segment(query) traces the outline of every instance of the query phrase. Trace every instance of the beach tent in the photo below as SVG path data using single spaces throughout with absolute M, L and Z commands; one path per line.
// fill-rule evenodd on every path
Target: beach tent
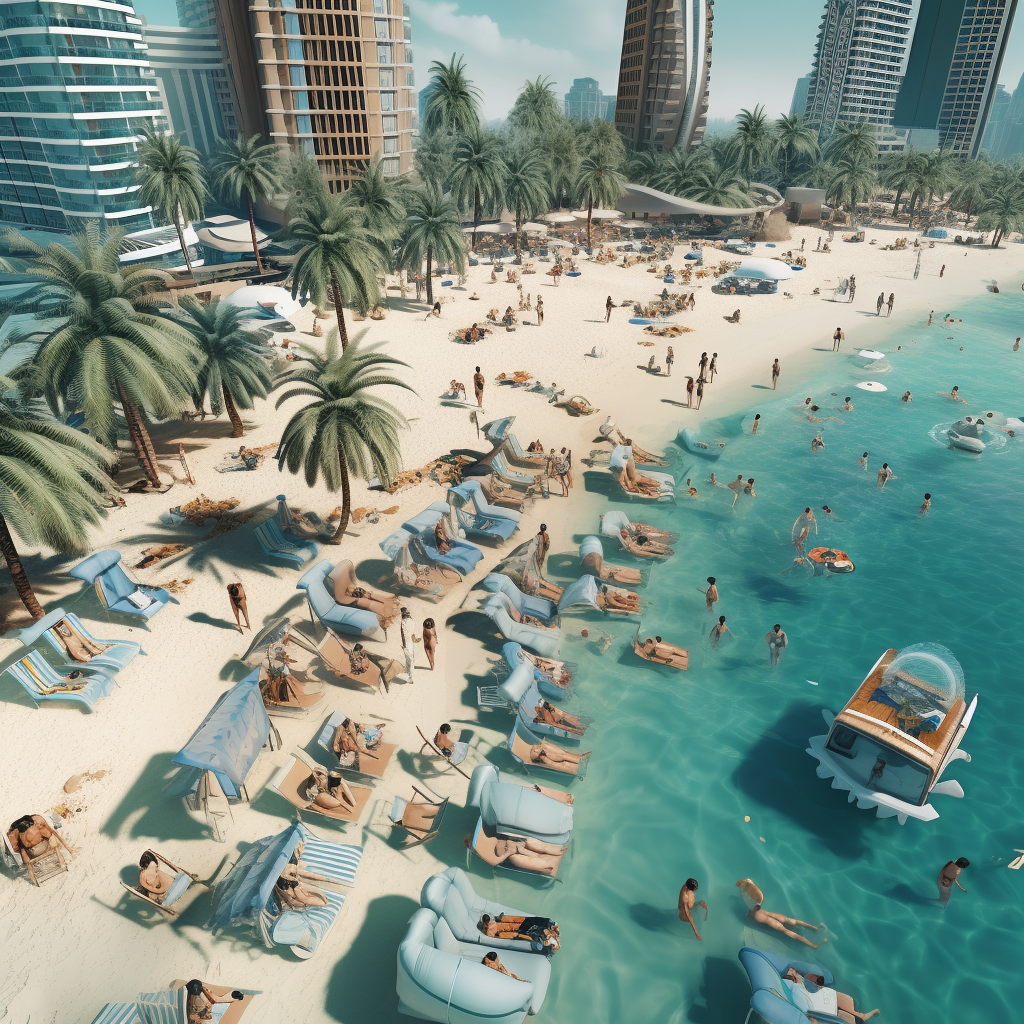
M 259 667 L 221 696 L 185 745 L 171 760 L 174 764 L 203 773 L 212 772 L 227 799 L 236 801 L 246 798 L 244 787 L 245 778 L 271 734 L 272 728 L 262 697 L 259 684 Z M 194 779 L 196 773 L 185 773 Z
M 774 281 L 787 280 L 796 276 L 797 272 L 791 266 L 778 260 L 761 257 L 745 257 L 738 268 L 732 271 L 732 275 L 738 277 Z

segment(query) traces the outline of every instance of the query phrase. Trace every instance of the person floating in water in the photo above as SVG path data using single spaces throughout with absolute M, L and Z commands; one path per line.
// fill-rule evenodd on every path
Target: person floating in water
M 961 397 L 959 393 L 958 386 L 953 386 L 948 396 L 951 399 L 958 402 L 962 402 L 964 404 L 968 404 L 966 400 Z
M 818 926 L 774 912 L 765 911 L 762 905 L 764 897 L 762 891 L 748 878 L 736 882 L 748 907 L 748 917 L 757 923 L 783 933 L 789 937 L 816 949 L 818 946 L 803 936 L 790 929 L 787 925 L 794 927 L 804 927 L 818 931 Z
M 707 907 L 706 900 L 696 904 L 695 894 L 699 886 L 696 879 L 688 878 L 680 891 L 678 901 L 678 910 L 680 922 L 684 920 L 690 924 L 694 934 L 698 941 L 703 941 L 692 916 L 692 911 L 698 905 L 704 910 L 705 922 L 707 918 Z
M 811 445 L 811 451 L 814 452 L 824 448 L 825 446 L 820 430 L 812 440 Z
M 913 400 L 911 391 L 907 390 L 901 398 L 901 401 L 905 403 L 911 403 Z
M 818 531 L 817 523 L 814 516 L 812 509 L 808 506 L 795 522 L 792 528 L 791 534 L 795 548 L 802 553 L 806 541 L 812 527 L 816 536 Z
M 712 610 L 713 606 L 719 599 L 719 593 L 717 589 L 715 577 L 707 577 L 708 587 L 705 594 L 706 600 L 706 606 L 708 611 Z
M 865 451 L 859 461 L 859 464 L 863 470 L 867 471 L 868 467 L 868 461 L 869 453 Z
M 919 514 L 926 514 L 929 510 L 931 506 L 931 493 L 925 493 L 923 502 L 919 510 Z

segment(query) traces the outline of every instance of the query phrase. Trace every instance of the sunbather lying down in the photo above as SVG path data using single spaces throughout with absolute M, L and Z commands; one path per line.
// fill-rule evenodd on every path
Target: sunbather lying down
M 661 485 L 653 479 L 638 473 L 634 460 L 630 457 L 625 464 L 620 474 L 619 483 L 625 490 L 652 496 L 661 495 Z
M 535 655 L 525 650 L 521 650 L 521 654 L 525 658 L 553 684 L 565 688 L 571 680 L 571 674 L 563 662 L 550 659 Z
M 302 911 L 310 907 L 327 906 L 328 902 L 324 893 L 314 887 L 306 885 L 300 881 L 282 876 L 275 885 L 274 891 L 283 908 Z
M 531 871 L 552 876 L 556 874 L 562 857 L 566 853 L 567 847 L 547 843 L 531 838 L 519 840 L 501 837 L 493 838 L 482 835 L 474 848 L 484 861 L 492 866 L 507 865 L 522 870 Z
M 533 942 L 538 942 L 545 947 L 554 951 L 559 948 L 559 928 L 555 920 L 539 917 L 531 917 L 501 914 L 493 918 L 485 913 L 478 924 L 478 929 L 485 935 L 491 938 L 499 938 L 508 940 L 521 939 Z
M 373 749 L 379 746 L 382 740 L 382 733 L 387 723 L 379 723 L 374 726 L 364 726 L 346 717 L 334 733 L 333 748 L 340 761 L 348 754 L 366 754 L 373 757 Z
M 532 626 L 544 629 L 555 629 L 556 627 L 545 624 L 539 621 L 536 617 L 520 613 L 512 602 L 505 602 L 508 613 L 515 622 Z
M 240 1001 L 245 998 L 242 992 L 236 990 L 224 995 L 216 996 L 211 991 L 201 980 L 193 979 L 186 983 L 186 1018 L 187 1024 L 203 1024 L 214 1019 L 213 1014 L 213 1008 L 216 1004 Z
M 640 611 L 639 597 L 636 593 L 603 586 L 597 597 L 597 606 L 609 613 L 635 613 Z
M 559 771 L 575 774 L 583 760 L 590 752 L 575 753 L 567 751 L 543 739 L 541 743 L 532 745 L 528 749 L 528 757 L 532 763 Z
M 559 728 L 580 736 L 584 735 L 585 729 L 579 718 L 552 705 L 547 700 L 543 700 L 534 707 L 535 716 L 534 722 Z
M 836 995 L 838 1015 L 850 1024 L 858 1024 L 880 1014 L 880 1009 L 875 1009 L 866 1013 L 855 1009 L 854 1000 L 849 995 L 833 989 Z M 825 979 L 822 975 L 805 974 L 790 968 L 783 977 L 787 980 L 800 985 L 812 993 L 825 986 Z
M 329 810 L 341 810 L 352 811 L 356 809 L 357 803 L 355 796 L 339 774 L 329 774 L 317 765 L 302 786 L 306 796 L 312 805 Z
M 649 554 L 656 555 L 671 554 L 672 550 L 665 544 L 652 540 L 648 534 L 635 526 L 630 529 L 624 528 L 620 530 L 620 536 L 628 547 L 633 547 Z

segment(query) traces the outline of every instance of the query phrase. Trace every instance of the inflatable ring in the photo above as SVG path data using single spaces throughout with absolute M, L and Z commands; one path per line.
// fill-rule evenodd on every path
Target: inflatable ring
M 812 549 L 807 553 L 807 557 L 813 562 L 823 566 L 831 572 L 841 574 L 853 572 L 855 567 L 847 554 L 839 548 L 817 547 Z

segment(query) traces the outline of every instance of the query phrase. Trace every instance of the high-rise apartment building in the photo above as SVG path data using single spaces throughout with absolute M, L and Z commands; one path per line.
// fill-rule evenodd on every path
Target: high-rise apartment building
M 411 169 L 414 102 L 414 87 L 408 10 L 401 0 L 215 0 L 218 28 L 236 95 L 240 128 L 245 135 L 259 133 L 281 146 L 314 157 L 331 191 L 344 190 L 373 157 L 380 156 L 386 173 L 396 175 Z
M 131 1 L 77 0 L 74 4 L 45 0 L 0 5 L 0 216 L 5 222 L 71 231 L 96 218 L 131 230 L 152 226 L 148 209 L 138 205 L 134 175 L 136 148 L 142 130 L 166 128 L 158 85 L 148 62 L 139 19 L 134 16 Z
M 1022 75 L 1007 107 L 998 132 L 993 142 L 990 154 L 994 159 L 1005 160 L 1024 153 L 1024 75 Z
M 615 104 L 615 97 L 601 93 L 598 81 L 592 78 L 574 79 L 572 86 L 564 96 L 564 112 L 566 117 L 574 121 L 614 120 Z
M 222 140 L 234 137 L 238 131 L 234 100 L 215 27 L 193 28 L 147 25 L 143 25 L 143 34 L 148 48 L 147 55 L 160 87 L 161 96 L 173 132 L 202 153 L 208 155 L 213 154 Z
M 790 116 L 797 115 L 803 117 L 806 109 L 810 84 L 813 76 L 809 74 L 799 78 L 795 84 L 794 93 L 789 112 Z
M 615 126 L 631 148 L 661 151 L 679 147 L 684 149 L 700 142 L 703 136 L 708 106 L 712 43 L 713 0 L 627 0 L 615 111 Z
M 1003 126 L 1011 101 L 1011 95 L 1002 84 L 998 84 L 994 93 L 987 123 L 981 145 L 982 151 L 992 155 L 997 142 L 1001 136 Z

